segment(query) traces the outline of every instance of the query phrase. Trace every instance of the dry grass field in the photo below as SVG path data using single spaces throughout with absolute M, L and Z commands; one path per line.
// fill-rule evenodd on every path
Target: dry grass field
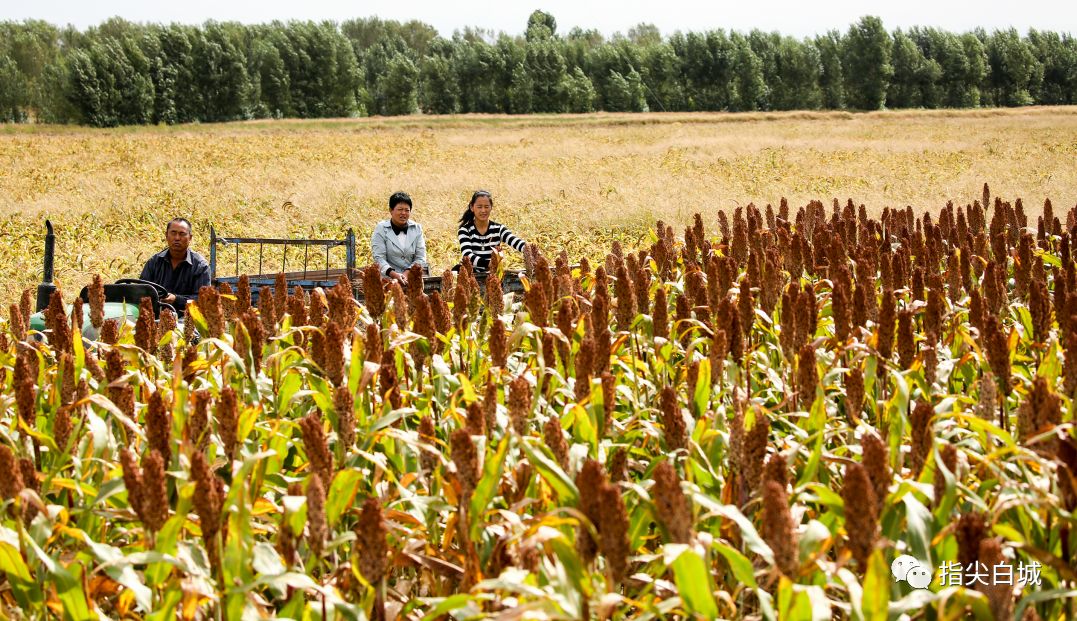
M 675 114 L 508 117 L 420 117 L 309 122 L 291 121 L 105 130 L 58 127 L 0 127 L 0 299 L 14 301 L 13 292 L 40 279 L 42 222 L 47 218 L 58 224 L 57 274 L 63 284 L 78 288 L 96 271 L 110 278 L 137 274 L 148 255 L 160 248 L 162 223 L 176 214 L 192 218 L 204 245 L 211 224 L 225 235 L 340 236 L 350 226 L 364 242 L 374 223 L 385 215 L 386 196 L 399 188 L 410 192 L 417 202 L 414 216 L 426 227 L 434 269 L 456 262 L 455 222 L 473 188 L 487 188 L 495 194 L 495 218 L 554 253 L 565 247 L 571 256 L 603 257 L 612 237 L 636 248 L 659 217 L 682 227 L 697 210 L 711 223 L 715 210 L 778 202 L 784 195 L 795 208 L 811 199 L 851 198 L 877 214 L 886 206 L 909 206 L 936 211 L 949 200 L 968 204 L 987 180 L 995 194 L 1009 200 L 1020 195 L 1034 209 L 1048 196 L 1062 209 L 1077 202 L 1077 109 L 1033 108 L 1016 110 L 877 113 Z M 361 260 L 370 258 L 363 242 Z

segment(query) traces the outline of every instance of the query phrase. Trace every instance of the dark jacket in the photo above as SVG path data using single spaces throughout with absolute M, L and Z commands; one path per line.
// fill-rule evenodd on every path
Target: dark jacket
M 159 284 L 169 292 L 176 295 L 176 301 L 173 305 L 177 311 L 183 311 L 189 301 L 196 299 L 200 287 L 210 285 L 210 271 L 209 264 L 203 256 L 196 252 L 188 250 L 186 259 L 173 269 L 168 247 L 149 259 L 141 273 L 140 279 Z

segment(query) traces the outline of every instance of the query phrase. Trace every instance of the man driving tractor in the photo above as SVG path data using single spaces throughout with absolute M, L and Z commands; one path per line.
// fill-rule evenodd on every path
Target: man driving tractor
M 181 314 L 189 301 L 196 299 L 200 287 L 210 285 L 210 265 L 202 255 L 189 249 L 193 234 L 192 224 L 186 219 L 178 216 L 169 221 L 166 227 L 166 241 L 168 245 L 164 250 L 151 256 L 141 273 L 140 279 L 158 284 L 168 292 L 167 296 L 161 298 L 161 302 L 172 305 Z

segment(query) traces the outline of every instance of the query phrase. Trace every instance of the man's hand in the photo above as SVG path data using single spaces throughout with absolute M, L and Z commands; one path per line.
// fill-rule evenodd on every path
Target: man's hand
M 169 293 L 168 295 L 161 299 L 161 302 L 172 304 L 176 303 L 176 295 L 173 293 Z

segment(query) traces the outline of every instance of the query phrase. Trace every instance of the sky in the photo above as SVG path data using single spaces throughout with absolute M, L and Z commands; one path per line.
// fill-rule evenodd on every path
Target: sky
M 959 33 L 979 26 L 989 30 L 1014 27 L 1024 34 L 1029 28 L 1077 33 L 1077 2 L 1038 0 L 986 0 L 976 1 L 916 0 L 807 2 L 802 0 L 741 0 L 737 1 L 631 0 L 591 2 L 584 0 L 534 0 L 522 3 L 475 0 L 428 0 L 413 2 L 386 0 L 349 1 L 339 0 L 245 0 L 236 2 L 219 0 L 183 0 L 176 2 L 148 2 L 144 0 L 38 0 L 32 1 L 0 0 L 0 20 L 42 19 L 57 25 L 71 24 L 82 29 L 116 15 L 135 22 L 175 22 L 196 24 L 209 20 L 257 23 L 279 20 L 341 20 L 372 16 L 403 21 L 417 19 L 434 26 L 445 37 L 466 26 L 517 34 L 523 33 L 529 13 L 539 7 L 555 16 L 559 33 L 566 33 L 574 26 L 597 29 L 608 36 L 644 22 L 656 25 L 664 36 L 678 30 L 695 31 L 720 28 L 745 31 L 756 28 L 804 38 L 833 29 L 845 30 L 862 15 L 879 15 L 888 29 L 930 25 Z

